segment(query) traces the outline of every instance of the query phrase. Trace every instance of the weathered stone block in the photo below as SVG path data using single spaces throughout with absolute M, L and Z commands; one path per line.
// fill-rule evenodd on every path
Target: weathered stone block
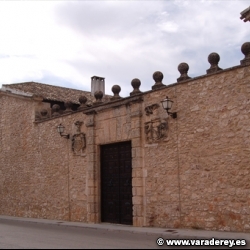
M 143 186 L 142 185 L 142 178 L 132 178 L 132 186 L 139 187 Z
M 132 199 L 133 205 L 142 205 L 143 203 L 143 197 L 141 196 L 133 196 Z
M 140 147 L 142 142 L 142 139 L 140 138 L 134 138 L 136 139 L 132 139 L 132 148 Z
M 142 217 L 133 217 L 133 226 L 138 227 L 143 227 L 144 225 L 144 218 Z

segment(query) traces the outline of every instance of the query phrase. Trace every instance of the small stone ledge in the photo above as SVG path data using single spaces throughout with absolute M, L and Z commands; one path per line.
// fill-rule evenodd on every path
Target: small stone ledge
M 78 156 L 82 157 L 86 157 L 88 155 L 85 153 L 81 154 L 72 154 L 73 157 L 80 157 Z
M 84 114 L 89 115 L 93 115 L 97 114 L 96 110 L 92 108 L 90 109 L 92 110 L 89 110 L 83 111 Z
M 150 144 L 145 144 L 144 147 L 157 147 L 158 145 L 158 143 L 154 143 Z

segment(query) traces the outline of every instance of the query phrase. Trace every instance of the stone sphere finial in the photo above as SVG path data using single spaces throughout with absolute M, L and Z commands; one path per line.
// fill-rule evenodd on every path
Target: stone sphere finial
M 111 99 L 112 100 L 120 99 L 121 98 L 119 94 L 121 90 L 121 87 L 118 85 L 114 85 L 111 90 L 112 90 L 112 91 L 114 95 Z
M 250 56 L 250 42 L 246 42 L 241 46 L 241 49 L 242 53 L 246 56 L 244 57 Z
M 166 86 L 162 83 L 163 77 L 164 77 L 162 72 L 158 71 L 156 71 L 155 73 L 154 71 L 153 78 L 155 82 L 155 83 L 152 87 L 153 90 L 159 88 L 163 86 Z
M 162 83 L 163 77 L 164 77 L 162 72 L 158 71 L 156 71 L 155 73 L 154 71 L 153 78 L 154 79 L 156 83 Z
M 219 61 L 220 61 L 220 57 L 218 53 L 214 52 L 210 53 L 208 57 L 208 61 L 211 65 L 212 66 L 218 65 Z
M 59 112 L 60 108 L 61 107 L 57 104 L 54 104 L 52 107 L 52 111 L 55 112 Z
M 60 115 L 59 110 L 60 112 L 60 106 L 58 104 L 54 104 L 52 107 L 52 116 L 56 116 Z
M 242 66 L 249 65 L 250 65 L 250 42 L 246 42 L 241 46 L 241 50 L 242 52 L 245 56 L 246 57 L 242 60 L 240 62 Z
M 178 79 L 177 77 L 177 82 L 185 81 L 186 80 L 190 79 L 192 78 L 188 76 L 189 65 L 187 63 L 183 62 L 179 64 L 178 67 L 178 71 L 179 71 L 181 75 Z
M 64 104 L 65 108 L 66 108 L 65 112 L 69 112 L 72 111 L 73 103 L 70 101 L 66 101 Z
M 98 104 L 102 103 L 103 93 L 103 92 L 99 90 L 100 91 L 95 91 L 94 95 L 96 99 L 96 102 L 93 104 Z
M 87 104 L 86 103 L 87 101 L 87 97 L 82 95 L 82 96 L 79 97 L 79 101 L 81 105 Z
M 131 82 L 131 84 L 133 88 L 133 90 L 130 94 L 130 96 L 141 93 L 141 90 L 140 92 L 139 88 L 141 84 L 141 82 L 138 78 L 134 78 Z
M 88 100 L 86 96 L 82 95 L 81 95 L 78 100 L 79 100 L 80 106 L 77 108 L 86 108 L 87 106 L 87 104 L 86 104 Z
M 218 65 L 219 61 L 220 61 L 220 57 L 218 53 L 214 52 L 213 52 L 209 54 L 208 58 L 208 62 L 209 62 L 211 66 L 210 67 L 207 71 L 207 74 L 216 72 L 222 70 Z
M 180 63 L 178 66 L 178 70 L 180 73 L 181 74 L 185 74 L 186 72 L 186 75 L 189 69 L 189 65 L 187 63 L 183 62 L 184 63 Z

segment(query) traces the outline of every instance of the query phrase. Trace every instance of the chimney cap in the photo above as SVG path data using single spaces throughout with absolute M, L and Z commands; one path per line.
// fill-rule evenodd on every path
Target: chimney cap
M 91 79 L 95 78 L 98 79 L 104 80 L 106 78 L 97 76 L 92 76 Z
M 240 14 L 243 15 L 250 11 L 250 5 L 249 7 L 243 10 Z

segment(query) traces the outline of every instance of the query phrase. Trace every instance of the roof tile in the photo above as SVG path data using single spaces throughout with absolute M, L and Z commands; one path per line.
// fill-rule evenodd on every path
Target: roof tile
M 75 103 L 79 104 L 79 97 L 82 95 L 86 96 L 88 100 L 95 101 L 95 99 L 91 94 L 91 92 L 79 90 L 68 88 L 50 85 L 36 82 L 22 82 L 24 83 L 6 84 L 1 85 L 4 87 L 22 91 L 26 93 L 31 93 L 35 95 L 41 96 L 45 99 L 43 100 L 58 101 L 64 102 L 67 101 L 71 101 Z M 107 99 L 108 95 L 105 95 L 104 99 Z

